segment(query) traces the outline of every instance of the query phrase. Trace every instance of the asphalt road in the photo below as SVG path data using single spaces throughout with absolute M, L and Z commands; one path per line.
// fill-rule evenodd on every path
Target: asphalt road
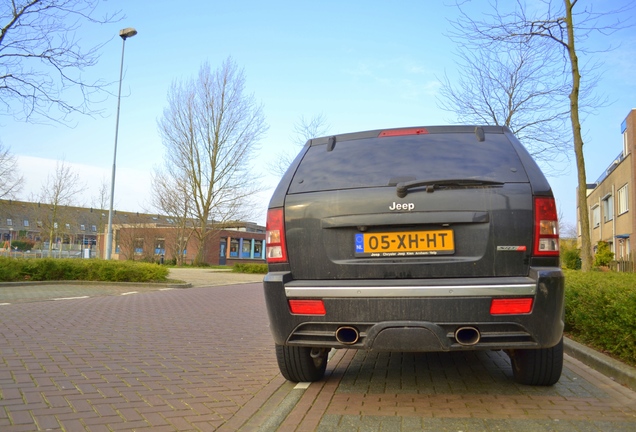
M 490 430 L 543 431 L 636 431 L 636 393 L 566 355 L 565 371 L 558 385 L 546 389 L 514 384 L 507 355 L 499 352 L 414 354 L 410 353 L 369 353 L 352 350 L 332 351 L 325 381 L 297 386 L 284 380 L 278 372 L 264 306 L 260 276 L 232 279 L 233 275 L 202 271 L 175 279 L 190 279 L 191 288 L 182 289 L 165 286 L 59 285 L 30 286 L 22 298 L 13 292 L 20 287 L 0 285 L 0 416 L 0 431 L 27 431 L 44 430 L 91 431 L 140 430 L 156 431 L 267 430 L 296 431 L 483 431 Z

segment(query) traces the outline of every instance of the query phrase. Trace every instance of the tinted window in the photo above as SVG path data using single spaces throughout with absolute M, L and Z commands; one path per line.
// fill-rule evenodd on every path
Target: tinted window
M 527 176 L 513 147 L 504 134 L 486 134 L 486 140 L 480 143 L 473 133 L 453 133 L 362 139 L 337 142 L 333 151 L 328 152 L 325 144 L 312 146 L 303 159 L 293 179 L 289 193 L 299 193 L 326 190 L 387 186 L 396 178 L 406 179 L 400 181 L 423 180 L 475 179 L 503 182 L 528 182 Z

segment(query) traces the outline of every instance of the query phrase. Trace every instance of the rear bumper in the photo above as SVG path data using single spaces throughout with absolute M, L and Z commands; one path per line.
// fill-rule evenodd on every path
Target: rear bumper
M 560 268 L 532 268 L 529 277 L 419 280 L 411 279 L 377 280 L 293 281 L 288 272 L 269 272 L 264 280 L 264 290 L 272 335 L 276 344 L 339 348 L 353 348 L 377 351 L 445 351 L 475 349 L 545 348 L 556 345 L 561 338 L 563 330 L 564 292 L 564 278 Z M 530 297 L 534 298 L 532 313 L 519 315 L 490 315 L 490 305 L 493 298 L 510 298 Z M 327 315 L 321 316 L 292 315 L 287 302 L 290 298 L 323 299 Z M 476 329 L 479 336 L 477 343 L 461 344 L 455 336 L 456 330 L 467 327 Z M 335 335 L 341 327 L 353 328 L 359 336 L 354 343 L 341 343 Z

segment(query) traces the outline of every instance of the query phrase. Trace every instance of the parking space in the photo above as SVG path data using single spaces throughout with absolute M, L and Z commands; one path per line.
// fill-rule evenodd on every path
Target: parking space
M 104 296 L 53 301 L 37 301 L 11 304 L 0 307 L 0 414 L 0 431 L 62 430 L 73 431 L 130 430 L 211 430 L 234 421 L 240 426 L 246 419 L 234 416 L 240 409 L 242 416 L 250 417 L 274 390 L 284 383 L 278 372 L 265 316 L 260 284 L 249 284 L 210 288 L 197 288 L 139 293 L 122 296 Z
M 340 352 L 332 358 L 326 382 L 313 384 L 303 395 L 295 408 L 281 424 L 279 430 L 359 431 L 492 431 L 630 431 L 636 429 L 636 393 L 616 383 L 567 355 L 563 377 L 554 387 L 534 387 L 519 385 L 512 381 L 508 357 L 502 352 L 447 353 L 371 353 L 349 350 Z
M 489 430 L 548 431 L 630 431 L 636 429 L 636 393 L 567 356 L 562 380 L 553 387 L 541 388 L 518 385 L 512 380 L 508 357 L 501 352 L 443 353 L 373 353 L 351 350 L 333 351 L 325 381 L 297 386 L 284 380 L 278 372 L 260 283 L 227 284 L 231 276 L 226 274 L 226 285 L 193 287 L 188 289 L 135 289 L 125 285 L 97 295 L 81 295 L 87 286 L 56 286 L 68 298 L 56 301 L 31 300 L 0 305 L 0 431 L 66 430 L 77 431 L 151 430 L 156 431 L 253 431 L 258 430 L 305 431 L 485 431 Z M 202 272 L 202 281 L 211 276 Z

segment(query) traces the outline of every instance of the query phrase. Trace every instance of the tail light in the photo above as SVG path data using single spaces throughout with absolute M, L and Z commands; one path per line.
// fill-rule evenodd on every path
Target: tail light
M 491 303 L 490 314 L 495 315 L 527 314 L 532 312 L 533 298 L 516 298 L 512 299 L 493 299 Z
M 282 208 L 268 210 L 266 226 L 266 239 L 267 261 L 269 263 L 280 263 L 287 262 L 287 256 L 285 239 L 284 212 Z
M 385 130 L 379 133 L 378 137 L 391 137 L 400 136 L 415 135 L 428 134 L 427 129 L 423 128 L 407 128 L 405 129 L 395 129 Z
M 299 300 L 293 299 L 288 301 L 291 313 L 298 315 L 326 315 L 326 311 L 323 300 Z
M 559 256 L 559 250 L 558 217 L 554 198 L 550 197 L 535 197 L 534 206 L 534 240 L 533 255 L 538 256 Z

